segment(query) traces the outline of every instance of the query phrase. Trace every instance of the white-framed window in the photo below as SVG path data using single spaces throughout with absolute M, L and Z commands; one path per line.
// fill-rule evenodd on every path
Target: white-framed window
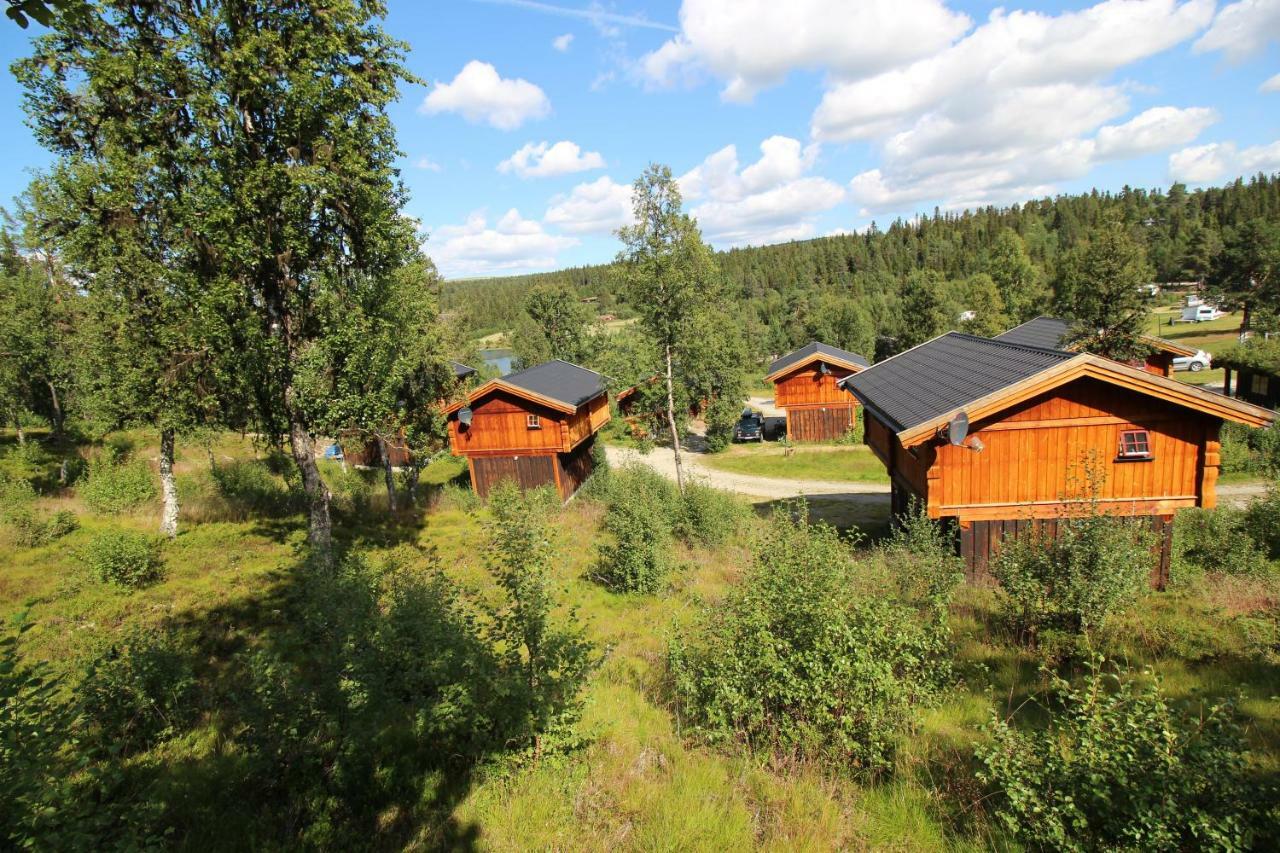
M 1151 459 L 1151 454 L 1149 434 L 1147 430 L 1122 430 L 1120 436 L 1119 456 L 1124 459 Z
M 526 425 L 528 429 L 541 429 L 540 416 L 536 414 L 528 414 L 526 417 Z

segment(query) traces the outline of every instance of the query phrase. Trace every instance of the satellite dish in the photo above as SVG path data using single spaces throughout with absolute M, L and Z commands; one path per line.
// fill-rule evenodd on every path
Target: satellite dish
M 966 412 L 962 411 L 955 415 L 948 424 L 947 430 L 949 443 L 955 446 L 963 446 L 969 430 L 969 419 Z
M 463 427 L 467 427 L 472 423 L 473 413 L 469 407 L 465 407 L 459 410 L 458 415 L 459 422 Z
M 824 376 L 829 375 L 831 371 L 829 367 L 825 362 L 820 362 L 818 370 L 819 374 Z

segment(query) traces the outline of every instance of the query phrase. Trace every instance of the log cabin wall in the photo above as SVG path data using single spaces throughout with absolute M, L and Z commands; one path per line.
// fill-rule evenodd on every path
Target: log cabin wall
M 856 401 L 851 394 L 838 386 L 837 382 L 855 371 L 833 364 L 827 364 L 829 372 L 824 375 L 819 369 L 819 363 L 814 362 L 775 380 L 775 405 L 786 411 L 788 438 L 795 441 L 829 441 L 842 437 L 854 424 Z
M 842 405 L 807 407 L 800 408 L 792 407 L 786 409 L 786 422 L 788 438 L 794 441 L 805 442 L 833 441 L 842 437 L 854 426 L 856 415 L 854 405 Z
M 559 454 L 556 459 L 559 470 L 560 491 L 562 499 L 567 500 L 579 489 L 594 472 L 595 462 L 594 452 L 595 440 L 594 434 L 568 453 Z
M 474 491 L 482 498 L 487 498 L 491 490 L 503 480 L 512 480 L 522 489 L 530 489 L 548 485 L 555 487 L 565 497 L 559 486 L 556 454 L 522 456 L 510 455 L 489 455 L 472 457 L 468 459 Z
M 483 453 L 498 455 L 515 455 L 542 452 L 556 452 L 562 449 L 565 439 L 561 426 L 570 416 L 498 389 L 472 405 L 472 424 L 463 430 L 455 416 L 449 419 L 450 444 L 455 455 L 473 455 Z M 539 427 L 531 428 L 528 422 L 528 415 L 537 415 Z
M 958 544 L 967 580 L 976 584 L 991 585 L 995 583 L 992 566 L 1006 539 L 1030 536 L 1056 537 L 1062 520 L 1057 518 L 1047 519 L 1024 519 L 966 521 L 959 525 Z M 1164 589 L 1168 582 L 1171 562 L 1173 517 L 1168 515 L 1158 516 L 1134 516 L 1133 522 L 1149 525 L 1156 536 L 1156 544 L 1153 552 L 1150 581 L 1153 588 Z
M 997 418 L 976 424 L 971 432 L 985 445 L 981 452 L 939 442 L 936 460 L 930 470 L 929 508 L 932 517 L 955 517 L 961 520 L 1053 517 L 1062 513 L 1087 511 L 1091 487 L 1102 510 L 1129 515 L 1166 515 L 1184 507 L 1200 505 L 1206 484 L 1211 487 L 1217 472 L 1204 472 L 1207 461 L 1216 466 L 1218 420 L 1088 378 L 1077 380 L 1001 413 Z M 1120 432 L 1130 429 L 1146 429 L 1150 440 L 1151 459 L 1127 460 L 1119 457 Z M 1098 482 L 1089 484 L 1091 469 Z M 1214 458 L 1208 459 L 1211 441 Z

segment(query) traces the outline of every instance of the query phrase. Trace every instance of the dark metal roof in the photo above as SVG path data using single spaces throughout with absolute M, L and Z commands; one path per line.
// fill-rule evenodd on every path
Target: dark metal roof
M 818 354 L 829 356 L 838 360 L 855 364 L 865 367 L 869 366 L 867 359 L 860 355 L 818 342 L 814 341 L 800 348 L 777 359 L 770 364 L 766 375 L 772 375 L 778 371 L 803 361 L 809 357 Z
M 598 373 L 571 363 L 556 359 L 502 377 L 502 382 L 550 399 L 575 407 L 605 392 L 604 378 Z
M 1079 356 L 1073 353 L 950 332 L 841 380 L 841 386 L 852 392 L 867 408 L 895 432 L 911 429 L 1060 363 Z
M 478 372 L 476 369 L 456 361 L 451 361 L 450 364 L 455 374 L 455 379 L 462 380 L 474 375 Z
M 995 337 L 994 339 L 1011 343 L 1048 349 L 1060 349 L 1068 333 L 1069 325 L 1066 321 L 1048 316 L 1040 316 L 1019 325 Z

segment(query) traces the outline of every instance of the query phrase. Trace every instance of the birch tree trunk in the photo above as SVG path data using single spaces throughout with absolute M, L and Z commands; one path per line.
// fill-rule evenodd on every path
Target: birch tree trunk
M 55 386 L 52 382 L 46 379 L 46 384 L 50 393 L 51 401 L 53 436 L 55 439 L 61 437 L 63 430 L 65 418 L 60 402 L 60 399 Z
M 397 497 L 394 478 L 394 473 L 388 444 L 384 437 L 378 436 L 376 440 L 380 458 L 383 469 L 388 501 L 388 510 L 393 513 L 397 511 Z
M 331 564 L 332 526 L 330 510 L 331 495 L 320 474 L 314 452 L 314 441 L 298 413 L 290 410 L 290 449 L 301 476 L 304 491 L 308 499 L 308 542 L 325 565 Z
M 671 347 L 668 344 L 665 348 L 665 360 L 667 400 L 667 417 L 673 451 L 678 490 L 683 494 L 684 488 L 680 439 L 676 419 L 674 413 L 674 395 Z
M 25 445 L 25 432 L 21 422 L 21 415 L 15 410 L 11 412 L 11 418 L 16 431 L 17 440 L 19 445 Z
M 178 532 L 179 502 L 175 477 L 173 470 L 175 451 L 175 434 L 173 429 L 163 429 L 160 434 L 160 447 L 159 466 L 162 488 L 163 507 L 160 530 L 163 535 L 170 539 L 176 538 Z

